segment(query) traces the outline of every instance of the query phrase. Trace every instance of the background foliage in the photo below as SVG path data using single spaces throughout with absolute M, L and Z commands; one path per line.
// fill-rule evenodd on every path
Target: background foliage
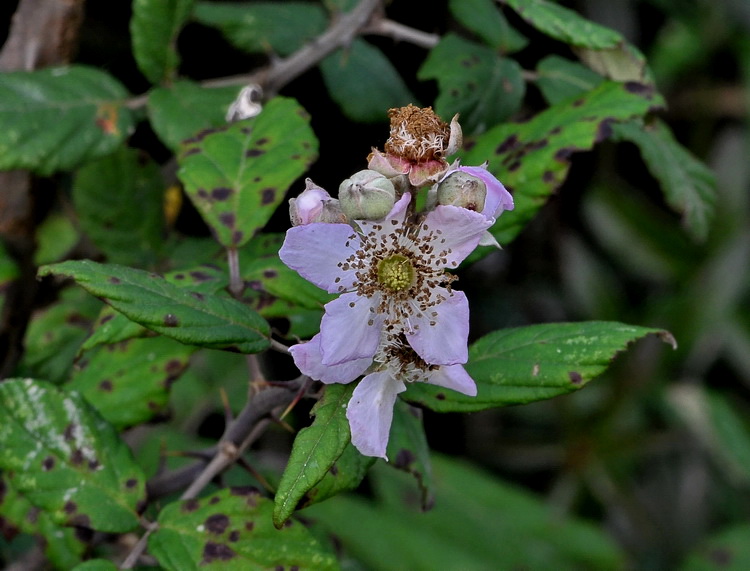
M 126 556 L 146 552 L 140 563 L 161 568 L 437 569 L 531 568 L 748 569 L 750 429 L 747 422 L 750 363 L 748 189 L 746 104 L 750 62 L 750 11 L 741 0 L 494 1 L 389 2 L 381 15 L 378 1 L 232 2 L 136 0 L 85 5 L 74 56 L 26 70 L 9 65 L 10 39 L 0 56 L 0 203 L 3 377 L 0 387 L 0 560 L 10 568 L 111 569 L 130 566 Z M 446 120 L 459 111 L 466 136 L 463 163 L 484 162 L 514 193 L 516 206 L 491 229 L 504 251 L 480 250 L 458 273 L 473 308 L 470 371 L 480 389 L 475 400 L 412 385 L 397 408 L 387 463 L 363 457 L 351 446 L 342 407 L 354 387 L 331 385 L 324 392 L 298 378 L 290 359 L 268 345 L 312 337 L 329 296 L 284 267 L 276 256 L 288 223 L 284 200 L 302 190 L 305 176 L 333 192 L 387 136 L 386 109 L 410 103 L 433 106 Z M 257 118 L 226 124 L 225 113 L 241 87 L 254 80 L 265 88 L 264 111 Z M 11 16 L 24 1 L 2 5 L 3 33 L 12 37 Z M 674 352 L 656 337 L 680 344 Z

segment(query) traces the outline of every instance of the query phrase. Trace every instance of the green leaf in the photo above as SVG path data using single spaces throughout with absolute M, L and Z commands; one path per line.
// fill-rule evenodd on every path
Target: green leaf
M 394 415 L 387 450 L 387 455 L 390 460 L 390 465 L 411 475 L 416 479 L 421 493 L 421 505 L 424 510 L 430 509 L 434 501 L 434 494 L 430 456 L 430 451 L 424 430 L 421 410 L 399 399 L 395 402 Z
M 81 351 L 92 349 L 98 345 L 117 343 L 151 334 L 150 331 L 109 306 L 104 306 L 94 324 L 93 330 L 81 347 Z M 177 286 L 193 292 L 215 294 L 228 285 L 228 281 L 225 270 L 212 265 L 202 265 L 192 269 L 174 271 L 163 275 L 166 281 Z
M 525 86 L 518 63 L 511 59 L 500 56 L 492 49 L 466 40 L 454 34 L 447 34 L 431 51 L 417 74 L 420 80 L 437 79 L 440 93 L 435 103 L 436 112 L 446 119 L 457 113 L 461 113 L 461 125 L 469 132 L 480 132 L 507 119 L 518 110 L 525 92 Z
M 583 65 L 555 55 L 551 55 L 542 59 L 536 67 L 537 75 L 535 82 L 549 104 L 553 105 L 572 97 L 580 95 L 595 88 L 604 81 L 602 77 Z
M 87 164 L 77 172 L 73 185 L 73 200 L 82 228 L 91 240 L 107 257 L 110 262 L 144 267 L 154 264 L 163 240 L 164 220 L 163 207 L 165 186 L 157 165 L 133 149 L 122 147 L 111 155 Z
M 273 521 L 277 528 L 281 528 L 293 513 L 302 497 L 323 478 L 343 452 L 350 441 L 350 433 L 348 421 L 345 415 L 347 405 L 354 389 L 354 382 L 346 385 L 338 384 L 326 385 L 324 395 L 311 411 L 315 418 L 311 426 L 300 430 L 295 439 L 290 457 L 277 489 L 274 502 Z
M 208 88 L 187 80 L 179 80 L 167 87 L 157 87 L 148 94 L 147 110 L 152 127 L 162 141 L 171 149 L 176 151 L 184 140 L 204 129 L 219 127 L 226 124 L 225 118 L 227 110 L 239 92 L 237 87 Z
M 196 349 L 164 337 L 134 339 L 113 345 L 102 346 L 83 355 L 67 388 L 78 391 L 101 413 L 104 418 L 119 430 L 147 421 L 163 410 L 168 401 L 170 385 L 177 380 L 187 366 L 189 357 Z
M 253 487 L 225 489 L 209 497 L 173 503 L 163 508 L 158 519 L 159 529 L 149 537 L 149 551 L 167 571 L 179 571 L 220 569 L 224 571 L 247 571 L 296 567 L 300 569 L 331 570 L 338 569 L 335 557 L 324 549 L 301 523 L 290 521 L 280 531 L 273 527 L 271 517 L 274 503 L 260 495 Z
M 668 126 L 663 121 L 656 121 L 644 126 L 642 122 L 630 122 L 614 126 L 614 135 L 619 140 L 626 140 L 636 144 L 651 173 L 659 180 L 667 202 L 674 209 L 682 215 L 685 228 L 695 240 L 702 241 L 707 237 L 713 217 L 716 199 L 716 181 L 713 173 L 710 169 L 676 141 Z
M 604 531 L 584 521 L 562 516 L 554 511 L 540 498 L 464 463 L 437 456 L 433 458 L 437 501 L 433 509 L 423 513 L 409 477 L 377 464 L 372 471 L 376 500 L 372 502 L 356 497 L 338 496 L 306 510 L 305 516 L 317 519 L 336 536 L 346 553 L 366 568 L 375 570 L 408 569 L 526 569 L 532 571 L 590 569 L 618 569 L 624 566 L 623 555 Z M 354 525 L 342 525 L 342 514 Z
M 63 391 L 46 382 L 29 379 L 10 379 L 0 384 L 0 407 L 4 419 L 0 427 L 0 445 L 4 449 L 0 459 L 0 468 L 7 471 L 9 481 L 35 505 L 49 512 L 56 523 L 82 526 L 105 532 L 125 532 L 138 525 L 137 508 L 145 498 L 145 477 L 133 460 L 128 448 L 119 438 L 116 432 L 78 393 Z
M 269 346 L 269 324 L 245 305 L 233 299 L 197 292 L 188 291 L 172 284 L 156 274 L 112 264 L 102 264 L 85 260 L 81 261 L 68 261 L 40 268 L 39 276 L 56 275 L 70 277 L 85 289 L 134 321 L 152 330 L 187 344 L 246 353 L 260 352 Z
M 594 23 L 582 17 L 573 11 L 547 0 L 505 0 L 506 4 L 510 6 L 521 18 L 544 34 L 571 45 L 597 49 L 613 48 L 623 41 L 622 36 L 614 30 Z
M 180 166 L 178 173 L 187 193 L 221 244 L 227 247 L 239 247 L 248 241 L 254 233 L 264 226 L 282 200 L 287 189 L 307 168 L 317 155 L 317 141 L 309 125 L 307 113 L 292 99 L 276 97 L 267 104 L 261 114 L 252 119 L 237 122 L 222 128 L 203 132 L 185 142 L 179 158 Z
M 226 2 L 198 2 L 195 7 L 194 16 L 197 21 L 205 25 L 218 28 L 229 41 L 238 48 L 252 53 L 274 51 L 281 55 L 289 55 L 316 37 L 325 30 L 328 22 L 325 11 L 319 6 L 306 2 L 257 2 L 241 4 Z
M 635 83 L 604 82 L 596 88 L 574 99 L 568 99 L 540 113 L 531 120 L 521 124 L 502 124 L 478 137 L 471 149 L 462 156 L 462 164 L 479 164 L 489 159 L 489 168 L 514 195 L 515 209 L 502 215 L 490 231 L 502 245 L 513 239 L 546 201 L 549 196 L 563 181 L 570 166 L 569 159 L 573 152 L 591 149 L 594 144 L 610 136 L 612 123 L 644 115 L 663 106 L 664 99 L 650 87 Z
M 61 213 L 52 213 L 37 227 L 36 238 L 38 246 L 34 254 L 34 265 L 41 265 L 58 261 L 66 257 L 79 241 L 81 237 L 80 231 L 73 223 L 69 217 Z
M 376 460 L 374 457 L 363 456 L 350 442 L 338 458 L 320 481 L 307 491 L 297 505 L 297 509 L 302 509 L 321 502 L 344 492 L 355 490 L 361 483 Z
M 613 80 L 622 82 L 629 81 L 636 81 L 642 83 L 653 84 L 653 79 L 647 67 L 646 60 L 642 53 L 633 46 L 624 42 L 612 48 L 602 49 L 577 48 L 575 51 L 579 58 L 590 68 L 600 75 Z
M 117 571 L 118 567 L 112 562 L 108 560 L 102 559 L 92 559 L 84 562 L 72 569 L 72 571 Z
M 31 377 L 41 378 L 56 383 L 67 379 L 80 346 L 88 334 L 89 329 L 102 304 L 78 288 L 68 288 L 62 292 L 58 302 L 34 314 L 25 335 L 25 351 L 20 364 L 18 374 Z
M 449 8 L 456 20 L 469 30 L 475 33 L 490 46 L 504 53 L 510 53 L 519 51 L 528 45 L 528 40 L 512 27 L 508 23 L 504 15 L 498 9 L 495 0 L 450 0 Z
M 179 55 L 176 49 L 177 36 L 189 17 L 195 0 L 133 0 L 133 13 L 130 24 L 133 47 L 133 54 L 140 70 L 152 83 L 157 84 L 172 79 L 176 73 L 179 62 Z
M 44 552 L 51 563 L 58 569 L 69 569 L 75 566 L 81 559 L 87 546 L 78 536 L 74 529 L 69 527 L 63 527 L 53 522 L 52 518 L 49 513 L 42 511 L 16 490 L 13 485 L 4 478 L 0 477 L 0 520 L 3 533 L 6 538 L 15 533 L 24 533 L 43 537 Z
M 750 524 L 742 523 L 724 529 L 712 535 L 706 540 L 701 542 L 686 559 L 684 564 L 680 567 L 681 571 L 743 571 L 750 568 L 750 543 L 748 539 L 750 535 Z
M 253 292 L 263 293 L 291 303 L 300 308 L 313 309 L 319 309 L 337 296 L 325 293 L 326 292 L 302 278 L 297 273 L 286 266 L 279 258 L 278 253 L 284 238 L 284 234 L 261 234 L 252 239 L 248 244 L 239 251 L 241 277 Z M 289 313 L 294 311 L 291 307 Z
M 133 128 L 132 113 L 123 105 L 128 92 L 115 78 L 97 69 L 81 66 L 72 66 L 61 68 L 51 68 L 30 72 L 11 72 L 0 74 L 0 170 L 29 169 L 46 176 L 56 171 L 72 169 L 89 160 L 109 154 L 117 148 Z
M 527 403 L 550 398 L 580 389 L 607 369 L 614 357 L 631 343 L 649 334 L 655 334 L 674 346 L 674 340 L 668 332 L 659 329 L 627 325 L 619 323 L 590 321 L 578 323 L 554 323 L 499 330 L 484 336 L 470 346 L 469 361 L 465 367 L 477 384 L 478 394 L 474 398 L 424 383 L 412 383 L 405 394 L 406 399 L 440 412 L 459 411 L 476 411 L 494 407 Z
M 356 39 L 345 49 L 340 49 L 323 59 L 320 66 L 324 81 L 332 99 L 338 103 L 345 115 L 357 122 L 373 122 L 387 120 L 386 109 L 404 106 L 410 103 L 416 103 L 416 99 L 407 86 L 395 67 L 379 49 L 363 40 Z

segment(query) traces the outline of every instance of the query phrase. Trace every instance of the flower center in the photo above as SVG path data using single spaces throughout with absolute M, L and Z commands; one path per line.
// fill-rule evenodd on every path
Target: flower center
M 410 260 L 406 257 L 400 254 L 395 254 L 378 262 L 377 269 L 377 278 L 379 283 L 384 287 L 393 291 L 403 291 L 409 288 L 413 283 L 415 276 L 415 270 Z

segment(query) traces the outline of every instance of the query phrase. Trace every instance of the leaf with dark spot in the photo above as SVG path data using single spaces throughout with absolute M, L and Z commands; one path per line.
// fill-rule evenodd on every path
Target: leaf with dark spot
M 79 393 L 64 391 L 46 382 L 27 379 L 6 379 L 0 386 L 0 446 L 4 450 L 0 457 L 0 466 L 5 472 L 10 483 L 32 503 L 49 514 L 56 523 L 85 525 L 104 532 L 126 532 L 138 525 L 137 504 L 145 497 L 145 477 L 132 458 L 130 451 L 115 431 Z M 127 489 L 124 482 L 132 479 L 136 484 Z M 95 471 L 88 467 L 93 463 L 99 467 Z
M 556 187 L 563 182 L 569 168 L 569 158 L 572 153 L 591 149 L 602 129 L 601 124 L 606 121 L 610 127 L 613 123 L 645 115 L 655 106 L 663 104 L 663 98 L 658 94 L 652 94 L 651 99 L 629 92 L 622 84 L 606 81 L 585 94 L 582 104 L 575 107 L 574 103 L 578 98 L 565 100 L 540 113 L 525 123 L 500 125 L 480 135 L 470 151 L 463 153 L 462 164 L 480 164 L 489 158 L 489 169 L 507 186 L 514 188 L 515 210 L 503 213 L 490 231 L 502 246 L 511 241 L 544 204 Z M 508 170 L 508 166 L 520 163 L 513 171 Z M 472 259 L 482 256 L 480 251 Z
M 266 224 L 291 184 L 309 167 L 317 153 L 317 142 L 305 114 L 300 114 L 301 107 L 292 99 L 276 96 L 264 108 L 260 115 L 252 119 L 236 122 L 219 131 L 210 133 L 197 140 L 186 141 L 178 157 L 180 167 L 178 174 L 188 195 L 220 243 L 228 248 L 241 246 Z M 263 152 L 247 152 L 255 148 L 259 139 L 265 139 Z M 262 182 L 257 182 L 255 177 L 262 177 Z M 194 149 L 200 149 L 201 153 L 194 153 Z
M 468 363 L 464 367 L 477 384 L 478 394 L 474 398 L 451 391 L 447 393 L 437 387 L 423 383 L 410 383 L 404 399 L 441 412 L 474 411 L 514 404 L 522 404 L 550 398 L 580 389 L 607 369 L 614 357 L 631 343 L 649 335 L 655 335 L 675 347 L 675 341 L 669 333 L 659 329 L 627 325 L 621 323 L 592 321 L 577 323 L 550 323 L 495 331 L 479 339 L 470 346 Z
M 268 347 L 270 333 L 268 323 L 246 305 L 234 299 L 207 294 L 204 300 L 199 301 L 184 289 L 162 278 L 140 270 L 85 261 L 68 261 L 40 268 L 39 275 L 60 275 L 70 277 L 90 293 L 103 299 L 116 310 L 147 328 L 187 344 L 219 349 L 228 348 L 246 353 L 258 352 Z M 117 285 L 109 284 L 105 276 L 115 275 L 123 282 Z M 165 316 L 174 316 L 165 320 Z
M 101 346 L 84 353 L 89 363 L 87 367 L 75 371 L 68 386 L 82 393 L 99 411 L 104 417 L 118 429 L 123 429 L 149 420 L 167 405 L 171 385 L 184 371 L 195 348 L 162 336 L 143 339 L 134 339 L 122 342 L 120 351 L 113 353 L 106 350 L 107 346 Z
M 412 475 L 415 479 L 420 491 L 420 504 L 423 510 L 429 509 L 434 501 L 430 452 L 423 426 L 421 410 L 414 407 L 399 399 L 395 404 L 393 422 L 387 448 L 387 454 L 392 467 Z
M 491 48 L 465 39 L 450 32 L 432 49 L 417 75 L 420 80 L 436 79 L 441 89 L 435 103 L 436 112 L 443 117 L 451 117 L 460 112 L 462 128 L 468 132 L 482 130 L 508 119 L 519 109 L 525 93 L 525 86 L 519 65 L 515 60 L 501 56 Z M 478 90 L 477 85 L 483 86 Z
M 149 551 L 166 571 L 182 571 L 204 566 L 208 569 L 242 570 L 247 569 L 274 569 L 277 565 L 287 569 L 297 565 L 300 569 L 313 569 L 323 571 L 339 569 L 334 555 L 321 546 L 305 526 L 295 525 L 278 530 L 273 527 L 271 516 L 274 504 L 268 499 L 256 494 L 249 496 L 232 494 L 231 490 L 224 489 L 185 510 L 185 502 L 176 502 L 163 507 L 158 517 L 158 528 L 149 538 L 148 545 Z M 251 505 L 247 504 L 246 497 L 252 497 L 255 502 Z

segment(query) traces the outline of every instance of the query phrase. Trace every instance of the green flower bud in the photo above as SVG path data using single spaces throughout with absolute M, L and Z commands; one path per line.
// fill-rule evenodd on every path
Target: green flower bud
M 339 201 L 344 214 L 351 220 L 378 220 L 384 218 L 391 210 L 396 200 L 396 192 L 393 183 L 381 173 L 371 170 L 361 170 L 342 182 L 339 188 Z
M 479 178 L 462 171 L 455 171 L 447 176 L 437 187 L 437 203 L 441 205 L 452 205 L 462 207 L 474 211 L 480 212 L 484 209 L 487 192 L 486 184 Z

